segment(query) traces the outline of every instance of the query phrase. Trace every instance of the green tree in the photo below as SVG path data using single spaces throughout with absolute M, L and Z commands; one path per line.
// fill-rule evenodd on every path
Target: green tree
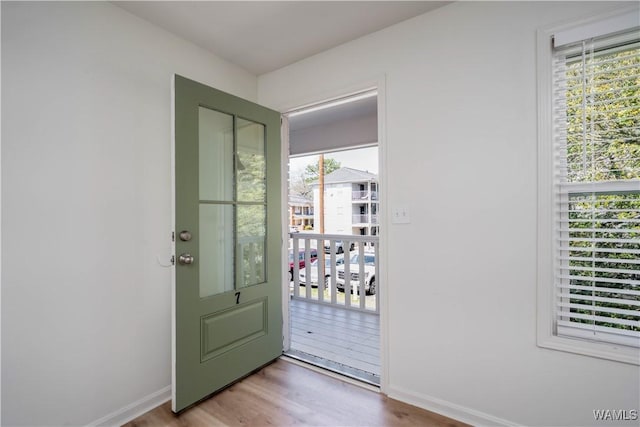
M 566 143 L 567 181 L 571 183 L 630 180 L 640 179 L 640 60 L 638 44 L 629 47 L 591 55 L 585 62 L 580 61 L 568 62 L 565 77 L 566 85 Z M 582 287 L 572 289 L 570 302 L 577 307 L 570 310 L 578 316 L 595 312 L 600 317 L 594 325 L 639 331 L 640 326 L 611 324 L 606 318 L 620 318 L 633 322 L 640 320 L 640 312 L 635 302 L 640 301 L 637 291 L 637 285 L 620 283 L 640 280 L 640 266 L 637 262 L 640 249 L 640 194 L 636 191 L 624 192 L 595 192 L 591 194 L 578 193 L 569 195 L 567 210 L 568 215 L 570 243 L 569 253 L 571 258 L 569 268 L 572 285 Z M 589 319 L 576 317 L 573 322 L 592 323 Z M 603 298 L 594 301 L 593 296 Z
M 319 176 L 319 162 L 315 162 L 317 163 L 307 165 L 304 171 L 304 182 L 308 185 L 317 180 Z M 324 158 L 324 174 L 327 175 L 341 167 L 341 163 L 333 158 Z
M 569 168 L 567 179 L 571 182 L 583 182 L 634 179 L 640 178 L 640 59 L 638 55 L 639 47 L 635 46 L 627 50 L 619 50 L 595 55 L 584 64 L 580 61 L 570 62 L 567 67 L 566 79 L 567 89 L 566 95 L 567 111 L 567 160 Z

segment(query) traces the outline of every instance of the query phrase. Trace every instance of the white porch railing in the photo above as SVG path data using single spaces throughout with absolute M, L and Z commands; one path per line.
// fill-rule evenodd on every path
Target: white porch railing
M 378 224 L 378 218 L 377 214 L 373 214 L 369 216 L 368 214 L 353 214 L 352 217 L 352 223 L 355 224 Z
M 291 297 L 321 304 L 334 305 L 354 310 L 379 313 L 379 271 L 378 236 L 346 235 L 315 234 L 307 233 L 290 233 L 289 251 L 294 254 L 290 271 L 292 278 L 290 283 Z M 296 255 L 302 252 L 304 256 L 299 261 Z M 313 262 L 317 253 L 317 262 Z M 349 250 L 353 244 L 353 251 Z
M 264 253 L 265 243 L 265 236 L 250 236 L 248 237 L 239 237 L 237 241 L 236 254 L 236 270 L 237 268 L 236 276 L 243 286 L 248 286 L 263 282 L 265 277 Z
M 371 191 L 366 190 L 362 191 L 352 191 L 352 201 L 361 200 L 365 201 L 370 200 L 374 200 L 374 201 L 378 200 L 378 192 L 376 191 Z

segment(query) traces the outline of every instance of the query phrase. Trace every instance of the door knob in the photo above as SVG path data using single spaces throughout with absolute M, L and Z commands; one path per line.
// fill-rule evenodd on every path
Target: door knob
M 194 258 L 191 254 L 187 253 L 183 253 L 185 254 L 181 254 L 178 258 L 178 260 L 181 265 L 188 265 L 193 264 L 194 260 Z

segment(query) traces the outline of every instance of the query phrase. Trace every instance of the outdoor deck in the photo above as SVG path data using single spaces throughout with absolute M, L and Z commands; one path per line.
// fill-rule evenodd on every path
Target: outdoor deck
M 293 357 L 313 363 L 330 370 L 374 384 L 379 385 L 380 367 L 379 346 L 380 348 L 379 314 L 350 310 L 339 307 L 314 303 L 293 298 L 290 302 L 291 349 L 287 354 Z

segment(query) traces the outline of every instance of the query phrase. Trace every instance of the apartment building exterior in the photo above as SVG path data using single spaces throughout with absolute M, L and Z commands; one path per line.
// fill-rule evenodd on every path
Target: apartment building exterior
M 294 194 L 290 194 L 288 199 L 289 223 L 290 231 L 304 231 L 307 227 L 311 227 L 313 230 L 314 222 L 314 201 L 305 197 Z
M 324 195 L 324 222 L 325 226 L 324 233 L 330 234 L 377 235 L 379 230 L 378 213 L 379 209 L 378 186 L 378 175 L 369 172 L 347 167 L 342 167 L 326 175 L 324 181 L 325 186 Z M 319 187 L 318 182 L 313 182 L 314 224 L 320 224 L 319 217 L 321 213 L 319 207 Z

